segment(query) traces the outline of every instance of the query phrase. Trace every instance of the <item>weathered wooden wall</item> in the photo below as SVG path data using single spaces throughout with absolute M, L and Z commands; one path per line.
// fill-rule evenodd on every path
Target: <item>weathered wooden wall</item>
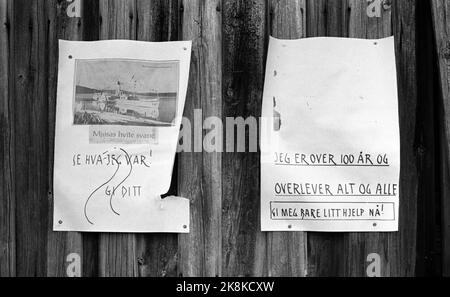
M 437 57 L 440 82 L 439 86 L 441 91 L 443 111 L 441 115 L 443 123 L 442 144 L 443 149 L 442 156 L 442 175 L 441 179 L 442 193 L 443 198 L 440 205 L 442 221 L 442 243 L 443 251 L 442 255 L 443 271 L 443 275 L 450 276 L 450 200 L 448 195 L 450 195 L 450 184 L 448 180 L 450 177 L 449 173 L 450 139 L 450 34 L 450 4 L 448 1 L 436 0 L 431 4 L 437 53 Z
M 450 131 L 450 63 L 450 2 L 443 0 L 385 0 L 379 17 L 368 17 L 366 0 L 82 0 L 81 18 L 69 18 L 66 12 L 69 2 L 64 0 L 0 0 L 0 200 L 0 276 L 65 276 L 72 254 L 81 255 L 83 276 L 366 276 L 368 254 L 376 253 L 381 256 L 381 274 L 385 276 L 450 275 L 450 216 L 448 163 Z M 280 38 L 300 38 L 322 36 L 365 38 L 380 38 L 394 35 L 396 40 L 401 136 L 401 202 L 400 233 L 348 234 L 260 232 L 259 212 L 260 186 L 259 153 L 183 153 L 178 156 L 172 192 L 191 199 L 191 233 L 186 235 L 151 234 L 147 235 L 59 233 L 52 232 L 52 174 L 58 50 L 58 39 L 78 40 L 125 39 L 150 41 L 193 40 L 193 48 L 185 117 L 194 119 L 194 109 L 203 109 L 202 117 L 216 116 L 220 118 L 260 116 L 268 35 Z

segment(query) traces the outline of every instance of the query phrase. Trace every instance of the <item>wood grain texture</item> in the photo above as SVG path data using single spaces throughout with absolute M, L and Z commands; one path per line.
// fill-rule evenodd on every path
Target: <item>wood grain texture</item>
M 258 141 L 250 138 L 247 132 L 246 139 L 246 153 L 238 152 L 236 143 L 237 135 L 233 135 L 234 143 L 234 152 L 223 153 L 223 204 L 222 227 L 223 245 L 222 266 L 223 276 L 267 276 L 266 245 L 266 235 L 260 231 L 260 155 L 249 150 L 249 141 Z M 227 117 L 246 119 L 251 116 L 257 119 L 261 116 L 262 94 L 263 90 L 267 34 L 267 6 L 265 2 L 259 1 L 230 0 L 223 2 L 223 120 L 224 124 Z
M 386 6 L 385 8 L 381 7 L 381 17 L 368 17 L 367 12 L 367 2 L 358 0 L 348 0 L 349 27 L 348 28 L 349 31 L 348 36 L 353 38 L 376 39 L 392 36 L 392 7 Z
M 99 270 L 99 238 L 98 234 L 94 233 L 83 233 L 83 243 L 82 266 L 82 277 L 97 277 L 100 275 Z
M 436 44 L 440 78 L 440 92 L 442 96 L 443 104 L 442 102 L 443 109 L 444 131 L 442 160 L 447 163 L 442 169 L 442 200 L 441 204 L 442 228 L 442 256 L 443 262 L 442 266 L 444 276 L 450 276 L 450 204 L 448 180 L 449 174 L 448 169 L 450 164 L 449 160 L 450 144 L 450 34 L 450 4 L 448 1 L 436 0 L 432 0 L 431 4 L 434 27 L 434 32 Z
M 307 34 L 308 37 L 320 37 L 324 36 L 337 37 L 348 37 L 349 13 L 349 9 L 348 0 L 306 0 L 306 12 Z
M 327 0 L 306 0 L 306 23 L 307 37 L 312 37 L 327 36 L 327 24 L 326 20 L 327 12 L 326 3 L 327 5 Z
M 427 147 L 418 136 L 421 132 L 417 115 L 420 111 L 418 107 L 417 74 L 417 63 L 411 61 L 417 61 L 416 44 L 416 1 L 410 0 L 401 0 L 393 2 L 393 32 L 396 39 L 397 74 L 398 80 L 401 145 L 400 201 L 399 233 L 388 234 L 388 247 L 386 268 L 382 275 L 391 276 L 415 276 L 415 270 L 417 223 L 417 207 L 420 182 L 418 173 L 422 171 L 422 176 L 427 174 L 426 169 L 421 167 L 424 163 L 417 162 L 417 158 Z
M 179 0 L 137 0 L 137 11 L 138 23 L 137 32 L 138 40 L 151 41 L 174 41 L 178 40 L 179 24 Z
M 48 62 L 49 66 L 48 79 L 48 101 L 49 107 L 48 112 L 49 134 L 49 153 L 49 169 L 48 176 L 53 177 L 54 143 L 56 112 L 56 100 L 58 69 L 58 33 L 64 34 L 66 27 L 64 24 L 60 23 L 58 28 L 58 19 L 67 18 L 69 22 L 68 34 L 70 39 L 71 32 L 75 35 L 79 33 L 77 25 L 73 26 L 73 19 L 68 18 L 65 9 L 68 6 L 66 2 L 59 3 L 51 0 L 47 2 L 47 8 L 49 29 L 48 40 L 49 54 Z M 68 253 L 76 253 L 81 256 L 82 254 L 82 239 L 81 234 L 73 233 L 69 233 L 53 232 L 53 215 L 53 178 L 49 178 L 48 207 L 48 215 L 49 219 L 48 223 L 47 246 L 47 275 L 54 277 L 62 277 L 66 276 L 66 258 L 68 250 L 73 250 Z
M 132 277 L 138 275 L 138 258 L 136 252 L 137 243 L 135 234 L 101 234 L 99 241 L 99 272 L 100 276 L 111 277 Z M 100 0 L 99 4 L 100 18 L 100 39 L 126 39 L 135 40 L 137 36 L 136 33 L 137 21 L 136 0 Z
M 10 79 L 10 51 L 11 47 L 10 40 L 10 36 L 11 24 L 9 19 L 10 11 L 10 5 L 7 0 L 0 0 L 0 168 L 3 168 L 0 172 L 0 270 L 0 277 L 15 276 L 15 205 L 14 182 L 14 166 L 13 113 L 11 106 L 12 102 L 9 93 L 9 84 L 13 82 Z
M 51 0 L 47 0 L 48 23 L 49 33 L 48 41 L 49 53 L 48 97 L 49 103 L 48 119 L 49 125 L 49 176 L 53 177 L 54 144 L 54 140 L 56 113 L 56 102 L 58 67 L 58 39 L 81 41 L 85 40 L 87 35 L 92 35 L 86 31 L 98 31 L 97 21 L 98 9 L 98 2 L 81 0 L 82 14 L 81 18 L 72 18 L 67 16 L 67 9 L 70 3 L 65 1 Z M 58 277 L 62 277 L 67 276 L 67 266 L 71 263 L 67 261 L 68 255 L 75 253 L 79 255 L 83 261 L 85 255 L 94 252 L 92 249 L 83 250 L 84 241 L 89 239 L 83 237 L 81 233 L 73 232 L 53 232 L 53 220 L 49 220 L 49 226 L 47 243 L 47 276 Z M 53 217 L 53 178 L 49 179 L 49 218 Z M 85 274 L 90 275 L 88 266 Z M 94 12 L 94 14 L 89 13 L 85 15 L 86 11 Z M 80 275 L 83 275 L 83 267 Z
M 83 243 L 82 266 L 82 277 L 95 277 L 99 276 L 99 236 L 95 233 L 83 233 Z M 82 20 L 80 25 L 83 29 L 83 41 L 92 41 L 99 40 L 100 29 L 99 8 L 99 0 L 83 0 L 82 11 Z
M 307 236 L 305 232 L 271 232 L 267 234 L 267 246 L 268 276 L 272 277 L 305 276 L 306 272 Z M 306 1 L 302 0 L 291 1 L 285 0 L 284 1 L 272 0 L 269 5 L 270 19 L 270 32 L 273 37 L 283 39 L 297 39 L 306 37 Z
M 12 5 L 13 39 L 14 51 L 11 56 L 13 69 L 11 78 L 13 82 L 11 92 L 14 132 L 15 164 L 14 181 L 16 205 L 16 267 L 18 276 L 46 276 L 46 241 L 48 222 L 49 149 L 48 136 L 48 89 L 47 84 L 48 74 L 48 40 L 47 11 L 45 1 L 35 1 L 15 0 L 8 2 Z
M 180 235 L 179 240 L 179 252 L 180 256 L 179 275 L 188 276 L 222 276 L 222 238 L 221 225 L 222 203 L 222 155 L 216 152 L 210 153 L 203 153 L 184 153 L 179 156 L 179 190 L 180 196 L 191 200 L 191 233 Z M 182 29 L 181 36 L 183 40 L 193 40 L 189 86 L 185 111 L 185 116 L 194 123 L 194 109 L 202 109 L 202 119 L 212 116 L 222 118 L 222 6 L 220 0 L 187 0 L 181 2 L 181 20 Z
M 300 0 L 290 1 L 288 0 L 269 0 L 270 26 L 270 30 L 271 36 L 282 39 L 298 39 L 306 37 L 306 0 Z
M 441 147 L 441 166 L 440 170 L 441 174 L 441 186 L 442 184 L 441 193 L 442 205 L 441 211 L 442 221 L 441 219 L 442 226 L 441 233 L 442 231 L 441 243 L 442 253 L 441 257 L 442 257 L 441 275 L 445 277 L 450 277 L 450 234 L 449 211 L 450 206 L 449 205 L 448 198 L 450 195 L 450 183 L 447 182 L 450 180 L 450 174 L 449 170 L 448 161 L 450 157 L 448 154 L 449 153 L 447 149 L 448 143 L 445 128 L 443 128 L 441 134 L 441 140 L 442 138 Z
M 177 275 L 178 252 L 178 236 L 175 234 L 144 234 L 146 235 L 137 234 L 137 241 L 136 252 L 138 259 L 138 275 L 144 277 L 173 277 Z M 178 1 L 168 0 L 137 0 L 136 6 L 137 16 L 137 39 L 144 41 L 172 41 L 178 39 L 178 12 L 179 8 Z M 175 192 L 169 194 L 177 194 Z
M 100 39 L 129 39 L 134 40 L 137 38 L 136 33 L 137 14 L 136 9 L 136 0 L 99 0 L 100 8 Z

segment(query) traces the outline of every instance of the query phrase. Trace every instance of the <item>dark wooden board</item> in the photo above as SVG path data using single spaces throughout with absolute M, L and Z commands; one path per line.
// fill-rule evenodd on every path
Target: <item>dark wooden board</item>
M 186 235 L 179 235 L 179 253 L 180 257 L 179 270 L 179 275 L 188 276 L 222 276 L 222 235 L 221 228 L 222 206 L 222 155 L 217 152 L 209 153 L 203 151 L 196 153 L 184 153 L 179 156 L 179 179 L 178 188 L 180 196 L 191 200 L 191 233 Z M 187 99 L 184 116 L 189 119 L 194 127 L 194 109 L 202 109 L 202 119 L 214 116 L 220 119 L 222 115 L 222 2 L 218 0 L 205 1 L 195 0 L 181 1 L 181 30 L 180 35 L 182 40 L 193 40 L 190 75 Z M 203 145 L 199 143 L 199 149 Z
M 441 0 L 430 1 L 432 8 L 435 42 L 436 42 L 437 56 L 440 77 L 440 93 L 442 97 L 443 119 L 442 149 L 442 162 L 445 163 L 442 167 L 442 199 L 441 203 L 442 229 L 442 266 L 444 276 L 450 276 L 450 216 L 449 173 L 450 131 L 450 38 L 449 34 L 450 30 L 450 2 Z
M 15 204 L 14 181 L 14 143 L 13 118 L 9 86 L 13 80 L 9 78 L 11 74 L 10 63 L 10 51 L 12 47 L 10 43 L 11 21 L 10 23 L 11 3 L 6 0 L 1 0 L 0 3 L 0 168 L 3 168 L 0 172 L 0 271 L 0 277 L 15 276 Z
M 12 120 L 14 139 L 14 166 L 15 170 L 13 176 L 15 192 L 16 271 L 18 276 L 46 276 L 47 245 L 46 238 L 49 219 L 48 215 L 49 155 L 48 91 L 47 84 L 47 79 L 49 75 L 48 58 L 48 30 L 47 21 L 48 13 L 45 1 L 33 1 L 15 0 L 8 3 L 12 6 L 11 22 L 13 22 L 11 34 L 14 51 L 10 52 L 12 85 L 10 91 Z
M 254 136 L 250 139 L 250 130 L 246 134 L 246 147 L 245 152 L 238 152 L 237 139 L 237 131 L 232 136 L 228 127 L 226 137 L 228 143 L 233 138 L 234 146 L 223 154 L 222 180 L 223 184 L 223 198 L 222 231 L 223 245 L 222 266 L 223 276 L 267 276 L 266 241 L 266 235 L 260 231 L 260 154 L 254 151 L 250 152 L 250 141 L 257 141 Z M 265 2 L 259 1 L 230 0 L 223 2 L 223 121 L 226 124 L 227 117 L 234 119 L 240 117 L 245 120 L 252 116 L 257 127 L 257 120 L 261 115 L 261 110 L 267 39 L 267 6 Z

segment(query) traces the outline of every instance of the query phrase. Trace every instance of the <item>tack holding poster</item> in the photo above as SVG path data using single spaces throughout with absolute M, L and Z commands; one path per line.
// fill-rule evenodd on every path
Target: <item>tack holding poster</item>
M 189 200 L 182 198 L 172 197 L 161 200 L 161 196 L 169 191 L 187 89 L 191 49 L 191 42 L 176 42 L 156 43 L 119 40 L 110 41 L 84 42 L 60 41 L 54 172 L 54 231 L 116 232 L 141 233 L 150 232 L 189 233 Z
M 261 143 L 262 159 L 261 193 L 262 204 L 261 209 L 262 231 L 368 232 L 398 232 L 400 156 L 400 145 L 397 84 L 394 41 L 392 37 L 380 40 L 370 40 L 331 38 L 314 38 L 298 40 L 286 40 L 270 39 L 262 116 L 270 126 L 262 131 Z

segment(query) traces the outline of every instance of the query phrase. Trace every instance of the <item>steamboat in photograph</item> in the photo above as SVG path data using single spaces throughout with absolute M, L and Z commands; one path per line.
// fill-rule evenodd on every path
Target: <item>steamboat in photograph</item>
M 74 112 L 74 125 L 108 125 L 131 126 L 173 126 L 177 112 L 178 82 L 178 62 L 162 62 L 107 59 L 109 60 L 76 60 L 76 78 Z

